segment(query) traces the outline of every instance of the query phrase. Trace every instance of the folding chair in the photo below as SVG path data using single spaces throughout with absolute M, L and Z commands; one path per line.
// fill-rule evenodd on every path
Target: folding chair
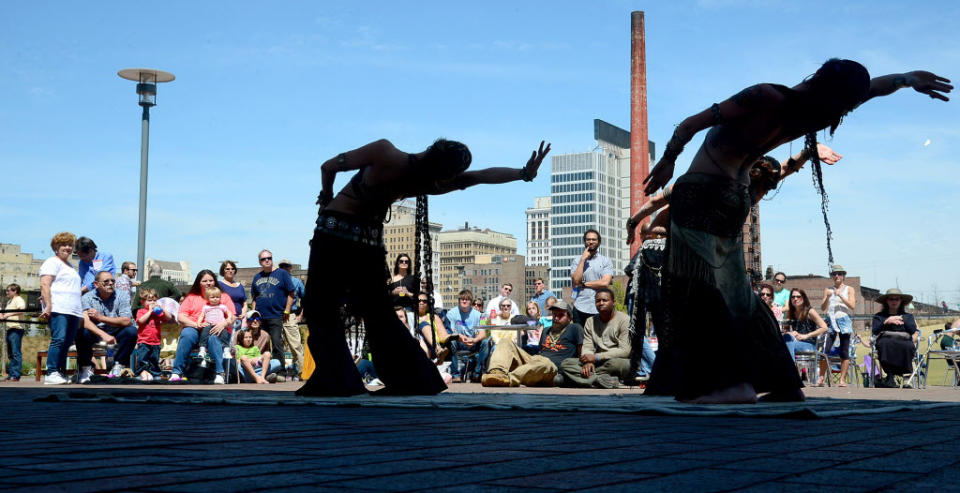
M 799 372 L 807 374 L 807 381 L 809 385 L 813 385 L 820 379 L 820 367 L 819 362 L 822 360 L 828 360 L 822 349 L 824 344 L 825 338 L 824 334 L 817 337 L 814 350 L 798 350 L 794 353 L 795 363 Z
M 935 359 L 941 359 L 945 361 L 946 365 L 943 381 L 941 385 L 945 386 L 948 374 L 953 371 L 953 387 L 960 385 L 960 366 L 958 366 L 958 360 L 960 360 L 960 348 L 954 338 L 946 331 L 942 329 L 935 329 L 928 338 L 928 342 L 927 351 L 921 361 L 921 366 L 919 384 L 926 389 L 930 362 Z M 939 347 L 941 349 L 933 349 Z

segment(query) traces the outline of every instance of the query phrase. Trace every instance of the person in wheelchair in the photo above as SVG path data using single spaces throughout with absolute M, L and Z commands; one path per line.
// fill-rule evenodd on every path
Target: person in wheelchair
M 883 309 L 874 315 L 872 322 L 872 333 L 876 338 L 875 346 L 881 367 L 886 375 L 880 386 L 891 387 L 896 386 L 893 379 L 897 375 L 911 374 L 913 369 L 912 365 L 916 354 L 917 340 L 920 332 L 913 315 L 905 312 L 905 306 L 911 302 L 914 297 L 903 293 L 898 289 L 889 289 L 885 294 L 878 297 L 875 302 L 882 304 Z

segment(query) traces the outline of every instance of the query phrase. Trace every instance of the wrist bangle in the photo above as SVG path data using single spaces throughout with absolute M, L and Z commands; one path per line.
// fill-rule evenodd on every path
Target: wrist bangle
M 284 314 L 289 314 L 292 312 L 289 310 L 284 310 Z

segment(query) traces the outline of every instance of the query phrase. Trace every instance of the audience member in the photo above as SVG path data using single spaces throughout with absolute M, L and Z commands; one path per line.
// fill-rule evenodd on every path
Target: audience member
M 508 282 L 501 285 L 500 295 L 493 298 L 487 303 L 485 311 L 483 314 L 489 316 L 489 318 L 494 318 L 499 311 L 502 300 L 510 300 L 511 304 L 511 315 L 519 315 L 520 313 L 519 309 L 510 297 L 513 290 L 513 284 Z
M 790 303 L 790 290 L 786 288 L 785 283 L 787 280 L 786 274 L 782 272 L 776 272 L 773 277 L 773 302 L 781 308 L 786 310 Z
M 17 321 L 22 319 L 24 313 L 11 311 L 26 310 L 26 304 L 21 295 L 21 287 L 15 283 L 11 283 L 6 288 L 6 294 L 8 299 L 5 309 L 8 313 L 0 314 L 0 320 L 4 320 L 6 349 L 9 360 L 7 371 L 8 375 L 6 380 L 13 382 L 19 381 L 22 367 L 22 357 L 21 344 L 24 333 L 22 325 Z
M 448 341 L 449 335 L 441 318 L 432 310 L 428 306 L 429 302 L 428 295 L 422 291 L 418 296 L 417 324 L 418 330 L 418 335 L 425 345 L 427 349 L 427 354 L 429 358 L 441 363 L 445 358 L 448 350 L 439 348 Z M 437 352 L 434 351 L 435 347 Z
M 846 386 L 845 380 L 847 376 L 850 362 L 849 351 L 850 340 L 853 329 L 851 315 L 856 305 L 856 296 L 854 290 L 849 286 L 844 284 L 846 273 L 845 269 L 840 265 L 833 265 L 831 269 L 831 276 L 833 280 L 833 286 L 825 288 L 821 306 L 821 310 L 827 313 L 828 334 L 824 348 L 825 352 L 830 353 L 835 340 L 839 338 L 839 354 L 841 358 L 840 376 L 841 380 L 840 386 Z
M 516 325 L 529 325 L 529 329 L 522 331 L 520 344 L 521 348 L 531 354 L 537 354 L 539 351 L 539 342 L 542 331 L 540 306 L 534 301 L 527 302 L 526 315 L 517 315 L 511 320 L 511 324 Z
M 247 313 L 246 324 L 247 326 L 245 330 L 237 332 L 234 336 L 235 340 L 243 333 L 250 333 L 253 339 L 253 343 L 258 349 L 261 355 L 261 366 L 253 368 L 253 372 L 251 374 L 242 364 L 239 368 L 240 377 L 244 382 L 251 383 L 256 381 L 258 376 L 263 378 L 269 383 L 283 382 L 286 380 L 284 376 L 279 374 L 282 369 L 281 361 L 272 355 L 272 341 L 270 335 L 261 329 L 262 319 L 258 311 L 252 310 Z M 263 375 L 263 368 L 266 368 L 266 375 Z
M 233 330 L 236 331 L 243 327 L 243 323 L 246 319 L 247 310 L 246 301 L 246 293 L 243 284 L 235 279 L 237 272 L 237 267 L 235 262 L 231 260 L 225 260 L 220 264 L 219 273 L 222 278 L 218 283 L 219 287 L 223 293 L 226 293 L 234 303 L 234 312 L 236 315 L 236 320 L 234 324 Z
M 192 286 L 182 303 L 178 315 L 178 321 L 182 326 L 178 342 L 175 360 L 170 379 L 171 383 L 180 381 L 187 366 L 189 356 L 194 347 L 198 347 L 200 336 L 204 329 L 199 320 L 201 314 L 208 303 L 205 295 L 206 291 L 217 286 L 217 277 L 212 271 L 205 269 L 198 273 Z M 210 357 L 213 361 L 216 374 L 214 383 L 219 384 L 225 383 L 225 376 L 223 362 L 223 347 L 219 334 L 232 325 L 235 315 L 235 306 L 228 294 L 222 293 L 220 301 L 231 314 L 223 320 L 208 328 L 208 334 L 214 337 L 208 337 L 206 348 Z
M 295 288 L 291 276 L 286 270 L 278 269 L 274 266 L 272 252 L 264 249 L 257 256 L 262 270 L 254 276 L 251 288 L 251 295 L 253 299 L 253 309 L 260 312 L 262 320 L 262 330 L 271 335 L 272 346 L 276 351 L 275 355 L 285 367 L 285 359 L 283 337 L 284 329 L 283 325 L 291 316 Z
M 536 293 L 530 300 L 538 304 L 540 313 L 546 313 L 546 308 L 545 303 L 548 297 L 556 297 L 552 292 L 546 289 L 546 284 L 542 277 L 537 277 L 534 281 Z
M 158 299 L 169 298 L 179 302 L 183 299 L 183 293 L 171 282 L 165 279 L 161 278 L 162 268 L 158 263 L 155 262 L 150 264 L 148 270 L 149 278 L 141 283 L 140 289 L 147 288 L 153 289 L 157 294 Z M 140 309 L 139 296 L 134 301 L 134 309 Z
M 515 308 L 512 301 L 508 297 L 500 301 L 496 315 L 489 320 L 490 325 L 499 326 L 510 325 L 513 314 L 511 313 Z
M 774 300 L 774 287 L 768 284 L 764 283 L 760 285 L 759 294 L 762 300 L 772 312 L 777 321 L 782 322 L 784 315 L 782 306 L 777 304 Z
M 789 306 L 786 316 L 789 329 L 785 331 L 783 337 L 791 357 L 795 359 L 796 351 L 817 351 L 817 338 L 828 331 L 826 323 L 818 313 L 811 305 L 805 291 L 798 288 L 790 289 Z M 823 385 L 823 380 L 827 373 L 827 361 L 818 358 L 820 362 L 820 379 L 817 383 L 818 387 Z
M 116 272 L 116 268 L 113 256 L 108 253 L 100 253 L 94 241 L 88 237 L 81 236 L 76 241 L 76 249 L 79 259 L 79 275 L 82 281 L 81 290 L 83 294 L 94 289 L 94 284 L 96 276 L 99 272 L 105 271 L 110 273 L 112 277 Z
M 133 322 L 130 301 L 126 294 L 115 292 L 115 280 L 109 271 L 104 270 L 97 273 L 93 290 L 82 296 L 82 306 L 84 310 L 83 322 L 76 335 L 77 360 L 79 369 L 78 383 L 86 383 L 93 374 L 93 345 L 102 340 L 106 344 L 115 344 L 114 353 L 114 363 L 108 375 L 110 377 L 118 377 L 124 369 L 131 364 L 131 356 L 137 341 L 137 329 Z
M 121 273 L 116 278 L 116 289 L 118 292 L 125 293 L 129 299 L 133 300 L 133 287 L 140 286 L 141 282 L 136 280 L 136 276 L 138 272 L 137 266 L 134 262 L 126 261 L 121 264 Z
M 234 317 L 230 317 L 231 311 L 225 304 L 221 302 L 222 292 L 216 285 L 205 289 L 203 294 L 206 304 L 202 309 L 197 319 L 198 326 L 202 327 L 198 342 L 200 350 L 200 356 L 205 357 L 210 336 L 217 337 L 223 350 L 222 357 L 229 358 L 228 353 L 230 346 L 233 322 Z M 226 322 L 228 327 L 215 334 L 211 332 L 215 326 Z M 232 322 L 227 323 L 229 317 Z
M 392 276 L 387 283 L 387 287 L 391 292 L 394 305 L 398 305 L 412 311 L 416 308 L 415 305 L 416 296 L 419 291 L 419 284 L 417 278 L 412 275 L 412 264 L 409 255 L 401 252 L 396 259 L 394 264 Z
M 619 380 L 630 377 L 630 364 L 631 340 L 629 318 L 626 314 L 615 310 L 615 295 L 609 288 L 596 288 L 595 302 L 598 313 L 590 317 L 584 326 L 582 351 L 579 358 L 568 358 L 563 360 L 560 367 L 566 385 L 578 387 L 593 387 L 610 389 L 619 387 Z
M 451 342 L 451 350 L 455 356 L 451 358 L 450 372 L 453 378 L 461 377 L 461 372 L 466 372 L 466 368 L 461 369 L 456 354 L 461 351 L 469 351 L 477 361 L 472 376 L 479 381 L 482 374 L 484 365 L 490 352 L 490 341 L 484 329 L 478 329 L 481 315 L 479 311 L 472 308 L 473 300 L 472 292 L 468 290 L 463 290 L 458 293 L 458 307 L 448 311 L 446 316 L 453 331 L 457 338 Z
M 294 361 L 295 372 L 291 377 L 295 380 L 299 380 L 299 373 L 303 370 L 304 364 L 304 348 L 300 330 L 300 324 L 302 320 L 303 312 L 300 303 L 305 294 L 305 286 L 303 282 L 292 274 L 292 264 L 287 258 L 280 261 L 279 267 L 289 273 L 294 287 L 293 292 L 294 300 L 291 306 L 291 315 L 283 322 L 283 338 L 286 345 L 291 351 Z
M 264 358 L 255 343 L 252 331 L 246 330 L 238 334 L 236 347 L 237 351 L 237 359 L 247 375 L 252 375 L 258 384 L 268 384 L 267 380 L 261 376 L 265 361 L 269 364 L 269 358 Z M 255 371 L 260 369 L 260 374 Z
M 540 326 L 544 329 L 550 329 L 552 325 L 553 319 L 550 309 L 558 300 L 555 296 L 550 296 L 545 301 L 545 309 L 542 313 L 540 320 Z
M 612 260 L 599 253 L 601 238 L 599 232 L 594 229 L 588 229 L 583 236 L 585 250 L 579 258 L 574 259 L 571 265 L 571 275 L 573 290 L 573 310 L 574 322 L 582 326 L 588 317 L 597 313 L 595 305 L 595 289 L 611 285 L 614 272 Z
M 894 288 L 887 290 L 885 294 L 878 297 L 875 301 L 883 306 L 882 310 L 873 316 L 872 325 L 872 334 L 877 337 L 875 344 L 880 365 L 886 375 L 885 379 L 880 385 L 888 387 L 895 387 L 894 376 L 912 373 L 912 367 L 914 360 L 919 331 L 913 314 L 905 312 L 905 307 L 912 301 L 913 297 Z
M 68 349 L 74 342 L 83 313 L 81 297 L 81 279 L 77 271 L 69 262 L 77 237 L 70 232 L 59 232 L 51 240 L 51 247 L 55 254 L 43 262 L 39 271 L 41 287 L 42 312 L 40 316 L 41 320 L 48 320 L 51 336 L 47 354 L 45 384 L 55 385 L 68 383 L 65 372 Z
M 444 311 L 444 306 L 442 296 L 440 292 L 435 290 L 432 286 L 428 286 L 427 279 L 422 277 L 420 284 L 420 293 L 426 294 L 431 292 L 434 300 L 433 308 L 437 313 Z
M 541 340 L 540 355 L 530 355 L 508 339 L 497 345 L 490 359 L 490 370 L 482 376 L 481 384 L 486 387 L 549 386 L 555 385 L 559 367 L 565 359 L 579 357 L 583 339 L 583 328 L 578 324 L 572 322 L 572 311 L 569 305 L 562 301 L 557 301 L 550 309 L 553 319 L 552 327 Z
M 162 374 L 159 362 L 160 349 L 162 345 L 161 332 L 161 327 L 164 322 L 174 321 L 173 315 L 157 304 L 158 296 L 152 288 L 139 288 L 138 293 L 142 307 L 136 312 L 137 339 L 133 354 L 131 365 L 134 375 L 138 375 L 143 382 L 161 378 Z

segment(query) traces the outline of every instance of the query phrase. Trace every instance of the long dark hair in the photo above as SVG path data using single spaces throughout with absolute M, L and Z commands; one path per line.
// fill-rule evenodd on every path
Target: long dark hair
M 399 270 L 399 263 L 401 259 L 405 257 L 408 261 L 407 268 L 407 275 L 411 275 L 413 271 L 413 265 L 410 256 L 405 253 L 401 253 L 396 257 L 393 269 L 393 274 L 398 276 Z
M 791 297 L 788 301 L 788 318 L 797 322 L 802 321 L 807 319 L 811 305 L 805 291 L 799 288 L 792 288 L 790 294 Z M 795 291 L 802 296 L 803 303 L 799 311 L 796 309 L 792 301 L 792 296 Z
M 218 281 L 217 275 L 212 271 L 208 269 L 205 269 L 200 271 L 197 275 L 193 284 L 188 294 L 203 295 L 203 291 L 201 283 L 201 279 L 208 274 L 213 277 L 214 285 L 216 285 Z
M 429 173 L 428 181 L 439 179 L 451 178 L 465 171 L 472 162 L 472 155 L 467 146 L 459 142 L 440 138 L 427 148 L 424 155 L 420 161 L 420 167 Z
M 810 107 L 816 114 L 817 120 L 826 123 L 832 136 L 844 116 L 869 98 L 870 76 L 866 68 L 857 62 L 851 60 L 832 58 L 827 61 L 813 74 L 803 81 L 810 87 L 809 99 Z

